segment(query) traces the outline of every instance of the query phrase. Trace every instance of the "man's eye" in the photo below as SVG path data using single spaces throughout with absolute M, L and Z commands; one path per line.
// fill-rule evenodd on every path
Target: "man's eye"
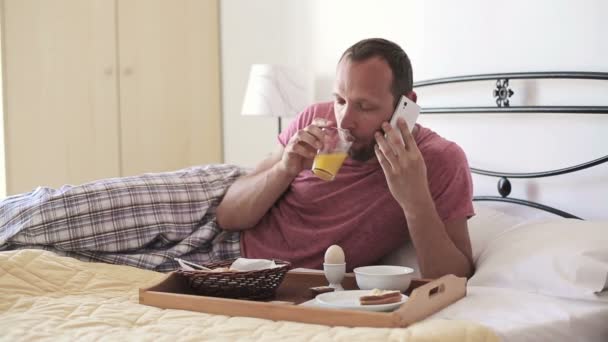
M 335 99 L 335 102 L 340 105 L 344 105 L 345 103 L 346 102 L 342 99 Z
M 370 111 L 374 109 L 372 106 L 360 104 L 359 107 L 361 111 Z

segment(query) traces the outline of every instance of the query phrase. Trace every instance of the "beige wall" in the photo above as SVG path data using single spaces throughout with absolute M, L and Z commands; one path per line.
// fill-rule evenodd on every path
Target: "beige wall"
M 311 45 L 309 32 L 311 25 L 309 21 L 312 1 L 272 0 L 243 1 L 239 0 L 221 0 L 220 5 L 220 41 L 222 81 L 222 95 L 224 160 L 228 163 L 252 166 L 276 147 L 277 118 L 240 116 L 246 84 L 251 64 L 260 63 L 286 64 L 311 70 L 312 64 L 309 54 Z

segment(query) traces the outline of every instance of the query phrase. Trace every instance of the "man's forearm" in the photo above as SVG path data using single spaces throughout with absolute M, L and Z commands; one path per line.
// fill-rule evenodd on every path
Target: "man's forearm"
M 229 189 L 217 210 L 217 217 L 218 223 L 223 229 L 230 230 L 241 230 L 250 228 L 254 226 L 272 206 L 288 187 L 294 178 L 285 172 L 276 164 L 268 169 L 253 175 L 244 176 L 236 181 Z
M 418 203 L 421 207 L 406 211 L 405 213 L 412 242 L 415 248 L 422 276 L 428 278 L 436 278 L 448 274 L 454 274 L 461 277 L 470 277 L 473 272 L 473 267 L 472 262 L 463 251 L 458 249 L 448 234 L 445 226 L 438 214 L 431 198 L 425 203 Z

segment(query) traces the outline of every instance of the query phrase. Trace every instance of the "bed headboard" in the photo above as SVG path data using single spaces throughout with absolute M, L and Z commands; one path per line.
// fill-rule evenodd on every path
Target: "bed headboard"
M 473 114 L 478 115 L 491 115 L 495 114 L 512 116 L 524 113 L 543 114 L 555 114 L 574 115 L 581 114 L 604 115 L 608 114 L 608 106 L 588 105 L 559 105 L 555 106 L 539 105 L 527 105 L 511 106 L 512 98 L 517 93 L 510 86 L 510 80 L 544 80 L 542 79 L 608 81 L 608 73 L 594 72 L 521 72 L 519 73 L 504 73 L 471 75 L 433 79 L 417 82 L 413 85 L 418 93 L 421 88 L 451 84 L 487 81 L 495 81 L 495 87 L 487 90 L 488 95 L 492 95 L 495 106 L 484 106 L 428 107 L 423 105 L 422 114 L 431 115 Z M 555 169 L 541 170 L 530 172 L 505 172 L 478 168 L 472 165 L 471 170 L 474 174 L 486 177 L 494 177 L 498 179 L 497 184 L 498 195 L 484 194 L 476 194 L 474 201 L 507 202 L 534 208 L 564 217 L 580 219 L 577 215 L 529 199 L 510 197 L 512 189 L 512 179 L 533 179 L 560 176 L 588 169 L 608 162 L 608 148 L 602 151 L 605 155 L 573 165 L 569 165 Z M 605 130 L 608 134 L 608 125 Z M 483 141 L 483 144 L 492 143 Z

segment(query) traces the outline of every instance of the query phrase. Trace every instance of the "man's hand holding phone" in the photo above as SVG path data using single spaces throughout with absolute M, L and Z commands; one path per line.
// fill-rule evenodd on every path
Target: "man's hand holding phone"
M 393 196 L 405 211 L 414 209 L 429 202 L 430 194 L 426 177 L 426 165 L 412 133 L 415 123 L 420 112 L 420 107 L 414 102 L 402 95 L 390 123 L 382 123 L 382 130 L 384 134 L 377 132 L 375 136 L 377 144 L 375 148 L 376 155 L 385 175 L 390 190 Z

